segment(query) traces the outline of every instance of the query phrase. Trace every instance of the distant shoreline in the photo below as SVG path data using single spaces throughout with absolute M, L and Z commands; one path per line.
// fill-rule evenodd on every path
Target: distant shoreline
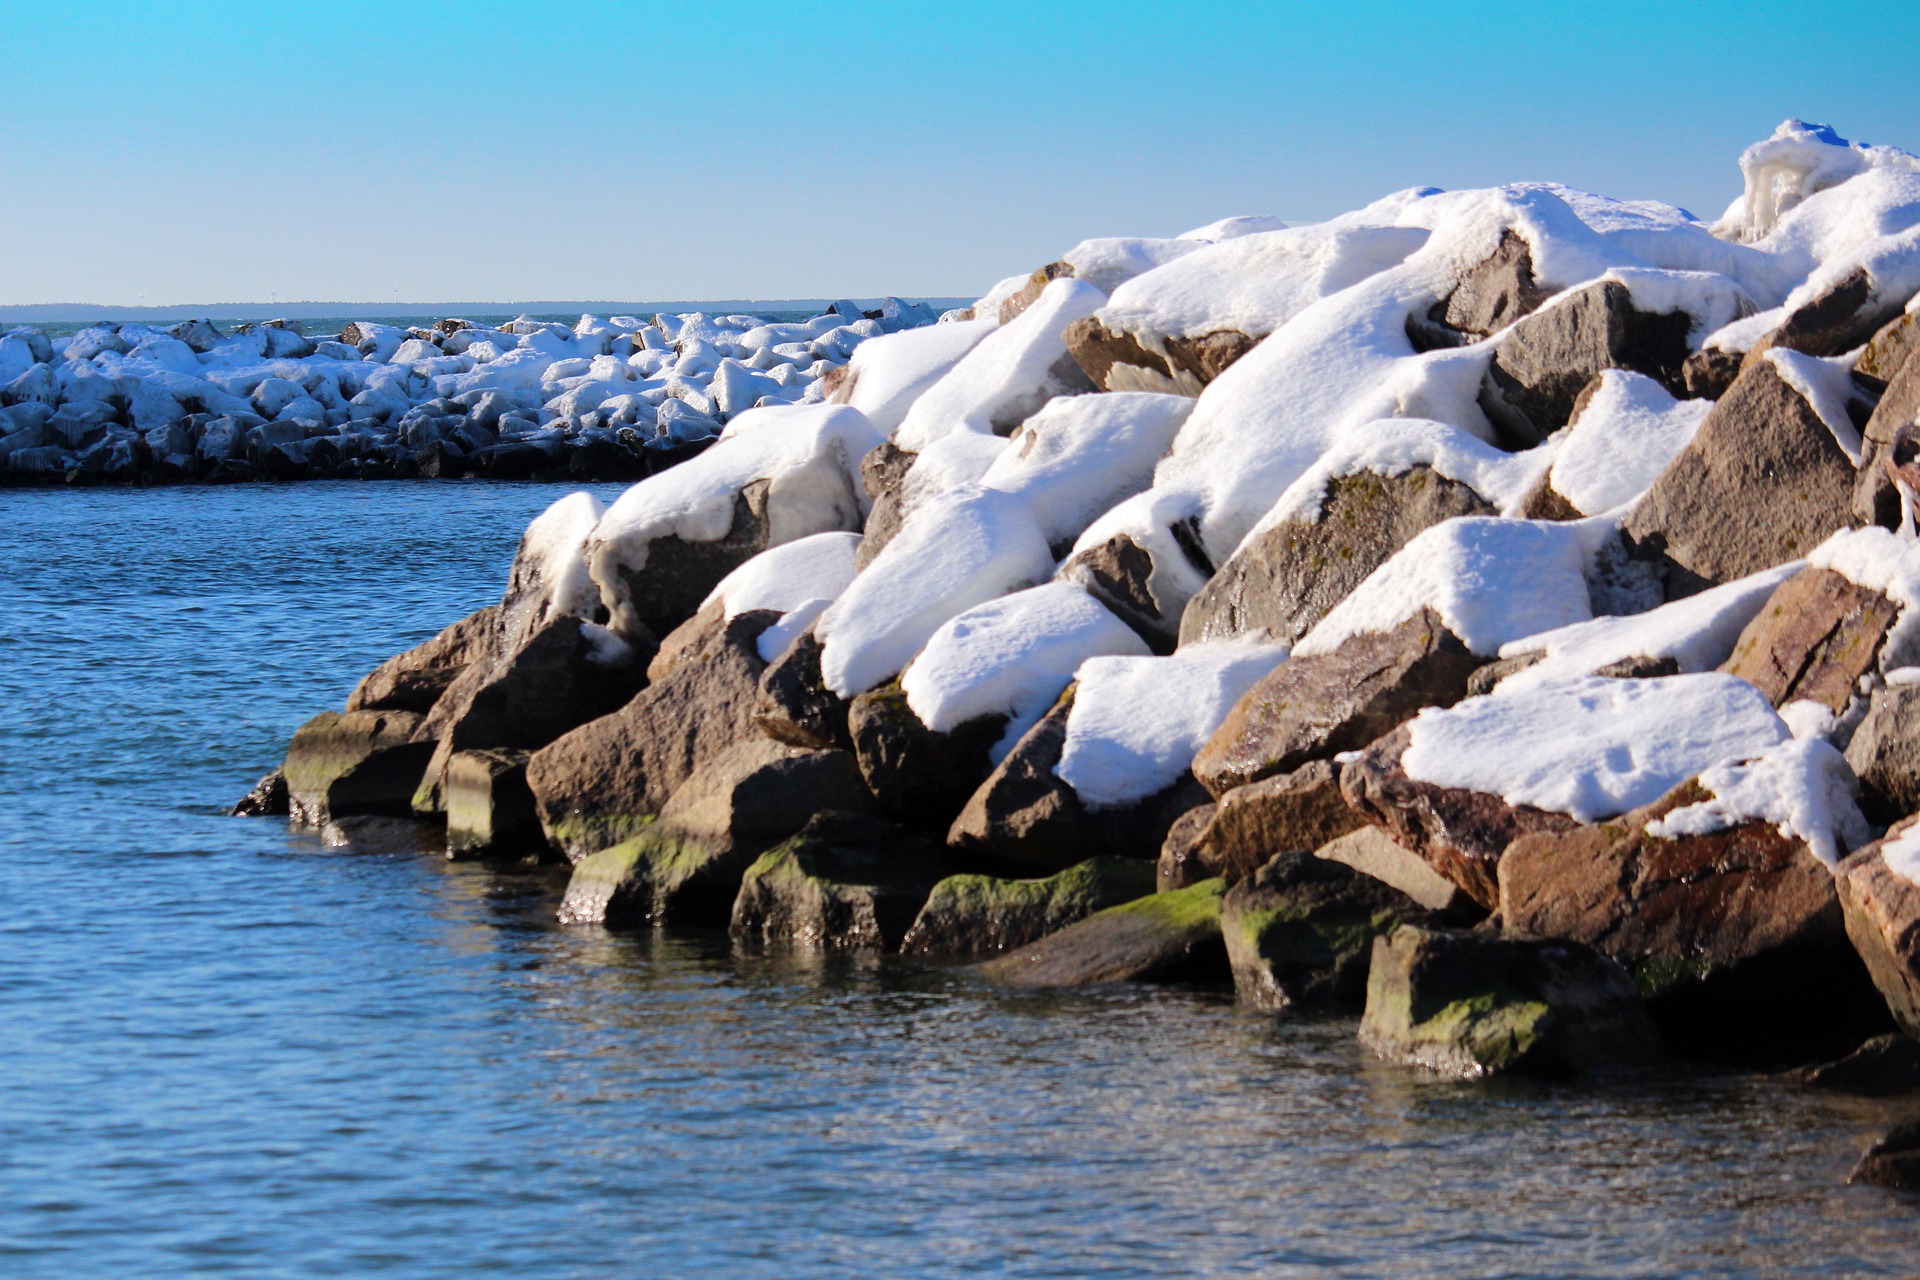
M 446 302 L 230 302 L 154 306 L 71 303 L 0 305 L 0 324 L 66 323 L 98 320 L 143 321 L 198 319 L 229 320 L 302 319 L 346 317 L 366 318 L 436 316 L 543 314 L 635 314 L 736 311 L 822 311 L 840 298 L 801 298 L 797 299 L 720 299 L 638 302 L 592 301 Z M 969 305 L 974 297 L 938 297 L 913 298 L 939 310 Z M 846 297 L 866 310 L 878 307 L 882 298 Z

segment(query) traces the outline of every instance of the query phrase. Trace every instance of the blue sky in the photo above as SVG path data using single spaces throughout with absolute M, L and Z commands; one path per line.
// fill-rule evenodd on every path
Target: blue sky
M 1790 114 L 1830 123 L 1850 138 L 1920 148 L 1920 4 L 1481 4 L 843 3 L 827 5 L 491 2 L 85 4 L 0 1 L 0 303 L 596 299 L 973 294 L 1094 234 L 1170 234 L 1234 213 L 1322 218 L 1401 187 L 1551 178 L 1617 195 L 1669 199 L 1710 217 L 1738 192 L 1738 152 Z

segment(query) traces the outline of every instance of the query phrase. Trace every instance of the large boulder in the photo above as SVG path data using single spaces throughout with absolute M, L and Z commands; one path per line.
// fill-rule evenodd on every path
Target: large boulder
M 1122 532 L 1074 551 L 1060 566 L 1059 578 L 1079 584 L 1138 634 L 1154 653 L 1165 654 L 1175 649 L 1188 596 L 1173 597 L 1156 588 L 1156 568 L 1152 553 L 1130 534 Z M 1192 523 L 1183 522 L 1174 526 L 1173 535 L 1190 567 L 1204 581 L 1216 572 Z
M 1659 1039 L 1624 969 L 1604 956 L 1574 943 L 1506 938 L 1491 934 L 1403 927 L 1374 940 L 1360 1039 L 1383 1058 L 1469 1079 L 1509 1073 L 1570 1075 L 1597 1067 L 1647 1063 L 1659 1058 Z
M 295 732 L 281 770 L 287 788 L 290 818 L 295 826 L 318 827 L 341 815 L 406 815 L 435 748 L 433 742 L 419 739 L 421 716 L 405 711 L 326 712 L 315 716 Z
M 1314 850 L 1366 824 L 1346 803 L 1340 789 L 1339 766 L 1331 761 L 1312 761 L 1290 772 L 1262 779 L 1227 792 L 1212 810 L 1202 827 L 1173 860 L 1181 868 L 1177 875 L 1168 864 L 1167 850 L 1173 848 L 1171 831 L 1161 859 L 1170 879 L 1189 884 L 1218 876 L 1232 885 L 1252 875 L 1277 854 L 1292 850 Z
M 521 644 L 502 643 L 491 655 L 465 668 L 417 727 L 415 741 L 432 743 L 432 755 L 413 801 L 416 813 L 444 813 L 444 771 L 453 754 L 464 750 L 493 748 L 540 749 L 576 727 L 610 713 L 629 701 L 645 683 L 645 655 L 609 632 L 576 616 L 561 614 L 542 625 Z
M 1395 476 L 1365 470 L 1330 481 L 1322 504 L 1311 518 L 1283 520 L 1247 539 L 1187 604 L 1180 619 L 1180 643 L 1184 645 L 1263 629 L 1288 644 L 1298 640 L 1358 585 L 1423 530 L 1457 516 L 1498 514 L 1474 489 L 1424 466 L 1414 466 Z
M 1068 987 L 1120 982 L 1169 982 L 1220 981 L 1229 974 L 1219 922 L 1224 881 L 1208 881 L 1185 889 L 1152 895 L 1098 912 L 1064 929 L 980 965 L 978 971 L 990 980 L 1022 987 Z
M 1359 633 L 1331 653 L 1293 656 L 1270 672 L 1240 700 L 1194 760 L 1193 775 L 1216 797 L 1261 779 L 1291 772 L 1308 762 L 1363 748 L 1429 706 L 1450 706 L 1466 695 L 1468 679 L 1481 662 L 1430 609 L 1424 609 L 1386 633 Z
M 1920 811 L 1920 683 L 1877 686 L 1871 693 L 1866 714 L 1855 729 L 1846 748 L 1846 760 L 1862 783 L 1862 808 L 1871 819 L 1886 822 Z
M 967 801 L 994 770 L 990 752 L 1006 731 L 1006 715 L 978 716 L 943 734 L 927 727 L 913 710 L 897 680 L 854 698 L 847 716 L 848 733 L 861 772 L 883 811 L 904 822 L 946 830 Z
M 1428 913 L 1405 895 L 1340 863 L 1300 850 L 1280 853 L 1228 890 L 1222 902 L 1221 927 L 1239 1001 L 1276 1013 L 1294 1006 L 1336 1002 L 1359 1004 L 1365 994 L 1367 969 L 1374 939 L 1404 924 L 1427 923 Z
M 1411 728 L 1402 725 L 1343 766 L 1341 780 L 1344 798 L 1355 811 L 1421 857 L 1483 907 L 1494 910 L 1499 896 L 1497 868 L 1509 844 L 1524 834 L 1570 830 L 1579 824 L 1565 814 L 1510 802 L 1490 793 L 1443 786 L 1410 777 L 1400 762 L 1411 742 Z
M 729 748 L 694 772 L 674 793 L 658 817 L 626 841 L 586 857 L 576 864 L 559 916 L 566 923 L 727 925 L 746 870 L 764 850 L 801 830 L 818 813 L 830 811 L 861 815 L 871 804 L 850 757 L 839 751 L 809 751 L 754 737 Z
M 1102 857 L 1089 860 L 1043 879 L 1006 879 L 980 874 L 958 874 L 938 882 L 901 944 L 902 954 L 926 956 L 991 955 L 1029 944 L 1104 910 L 1154 893 L 1153 867 L 1134 858 Z
M 763 672 L 753 712 L 754 723 L 765 734 L 787 744 L 812 749 L 847 748 L 852 745 L 848 727 L 849 703 L 826 686 L 822 671 L 823 645 L 811 629 L 798 636 Z
M 734 937 L 835 950 L 892 950 L 899 946 L 936 885 L 954 870 L 938 846 L 879 819 L 827 813 L 814 817 L 794 836 L 765 853 L 747 869 L 732 910 L 730 928 Z
M 1680 388 L 1692 317 L 1684 310 L 1656 314 L 1637 309 L 1627 286 L 1607 279 L 1576 290 L 1516 322 L 1498 342 L 1482 387 L 1480 403 L 1506 448 L 1531 448 L 1570 422 L 1579 394 L 1605 369 L 1628 369 Z
M 1801 841 L 1766 821 L 1744 821 L 1721 831 L 1668 838 L 1647 828 L 1677 809 L 1711 798 L 1697 782 L 1687 782 L 1660 800 L 1609 822 L 1521 836 L 1510 843 L 1499 863 L 1499 911 L 1507 930 L 1586 943 L 1607 953 L 1629 969 L 1674 1050 L 1696 1056 L 1788 1059 L 1832 1055 L 1885 1028 L 1886 1014 L 1846 936 L 1833 877 Z
M 466 668 L 486 654 L 498 629 L 500 606 L 488 606 L 454 623 L 424 643 L 386 660 L 361 680 L 348 699 L 347 710 L 399 710 L 426 714 Z
M 1636 556 L 1656 562 L 1664 575 L 1667 598 L 1677 599 L 1803 556 L 1832 532 L 1846 524 L 1856 469 L 1812 404 L 1766 360 L 1749 364 L 1708 415 L 1689 445 L 1677 455 L 1625 522 L 1623 533 Z
M 1132 804 L 1092 810 L 1056 771 L 1063 755 L 1075 690 L 1070 687 L 1047 714 L 1026 733 L 966 802 L 948 832 L 948 844 L 958 850 L 1056 870 L 1108 853 L 1149 860 L 1155 857 L 1175 819 L 1206 797 L 1190 778 L 1182 778 L 1164 790 Z
M 1860 586 L 1830 569 L 1809 567 L 1781 584 L 1741 634 L 1722 670 L 1753 683 L 1779 707 L 1793 701 L 1815 701 L 1837 714 L 1847 709 L 1861 677 L 1874 670 L 1883 644 L 1899 610 L 1883 593 Z
M 670 796 L 702 765 L 756 734 L 752 719 L 765 666 L 757 651 L 757 638 L 777 617 L 769 611 L 752 610 L 728 619 L 718 610 L 701 614 L 673 634 L 650 669 L 657 678 L 617 710 L 573 729 L 534 754 L 526 772 L 549 842 L 575 860 L 631 838 L 658 815 Z
M 1889 864 L 1887 853 L 1891 847 L 1898 858 L 1908 823 L 1895 827 L 1886 840 L 1863 847 L 1841 862 L 1834 878 L 1847 932 L 1899 1027 L 1908 1035 L 1920 1039 L 1920 885 L 1910 878 L 1920 867 L 1920 860 L 1907 853 L 1904 874 Z

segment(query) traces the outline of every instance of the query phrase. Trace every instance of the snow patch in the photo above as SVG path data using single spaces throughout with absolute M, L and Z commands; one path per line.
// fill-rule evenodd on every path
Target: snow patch
M 1772 347 L 1763 355 L 1776 371 L 1814 410 L 1842 450 L 1857 468 L 1860 464 L 1862 445 L 1860 433 L 1847 411 L 1847 403 L 1853 388 L 1851 373 L 1852 360 L 1848 357 L 1820 358 L 1781 347 Z
M 1897 837 L 1889 838 L 1881 847 L 1880 853 L 1889 870 L 1911 883 L 1920 886 L 1920 824 L 1916 824 Z
M 1754 755 L 1788 739 L 1790 732 L 1764 696 L 1748 682 L 1717 672 L 1654 679 L 1568 678 L 1464 701 L 1449 709 L 1427 708 L 1411 722 L 1411 739 L 1400 765 L 1411 778 L 1431 784 L 1498 795 L 1508 803 L 1567 814 L 1586 824 L 1654 802 L 1681 783 L 1727 760 Z
M 727 575 L 708 596 L 703 606 L 721 601 L 725 618 L 730 619 L 742 613 L 765 609 L 786 614 L 808 603 L 836 598 L 855 577 L 854 558 L 863 535 L 855 532 L 833 531 L 811 535 L 764 551 Z
M 1644 494 L 1676 455 L 1689 444 L 1714 405 L 1708 400 L 1677 400 L 1655 380 L 1632 371 L 1608 370 L 1565 434 L 1549 475 L 1552 488 L 1583 513 L 1600 514 L 1629 504 Z
M 1711 834 L 1754 821 L 1773 822 L 1783 837 L 1802 839 L 1825 866 L 1834 867 L 1841 856 L 1871 839 L 1871 829 L 1857 806 L 1858 783 L 1842 754 L 1822 738 L 1794 738 L 1748 760 L 1720 764 L 1702 771 L 1698 782 L 1713 798 L 1679 808 L 1647 827 L 1647 834 L 1668 839 Z

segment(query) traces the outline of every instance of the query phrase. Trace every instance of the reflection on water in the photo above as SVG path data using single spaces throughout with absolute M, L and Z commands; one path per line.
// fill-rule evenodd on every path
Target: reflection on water
M 1920 1269 L 1920 1201 L 1841 1184 L 1857 1152 L 1901 1107 L 1797 1093 L 1759 1076 L 1663 1071 L 1581 1087 L 1449 1084 L 1370 1060 L 1344 1018 L 1275 1024 L 1208 992 L 1003 993 L 950 970 L 892 960 L 739 951 L 719 934 L 625 935 L 551 925 L 560 878 L 405 855 L 357 855 L 216 813 L 266 767 L 303 716 L 341 699 L 362 669 L 495 594 L 520 524 L 556 494 L 534 487 L 448 484 L 0 495 L 0 908 L 0 1273 L 8 1276 L 405 1275 L 1562 1276 L 1909 1275 Z

